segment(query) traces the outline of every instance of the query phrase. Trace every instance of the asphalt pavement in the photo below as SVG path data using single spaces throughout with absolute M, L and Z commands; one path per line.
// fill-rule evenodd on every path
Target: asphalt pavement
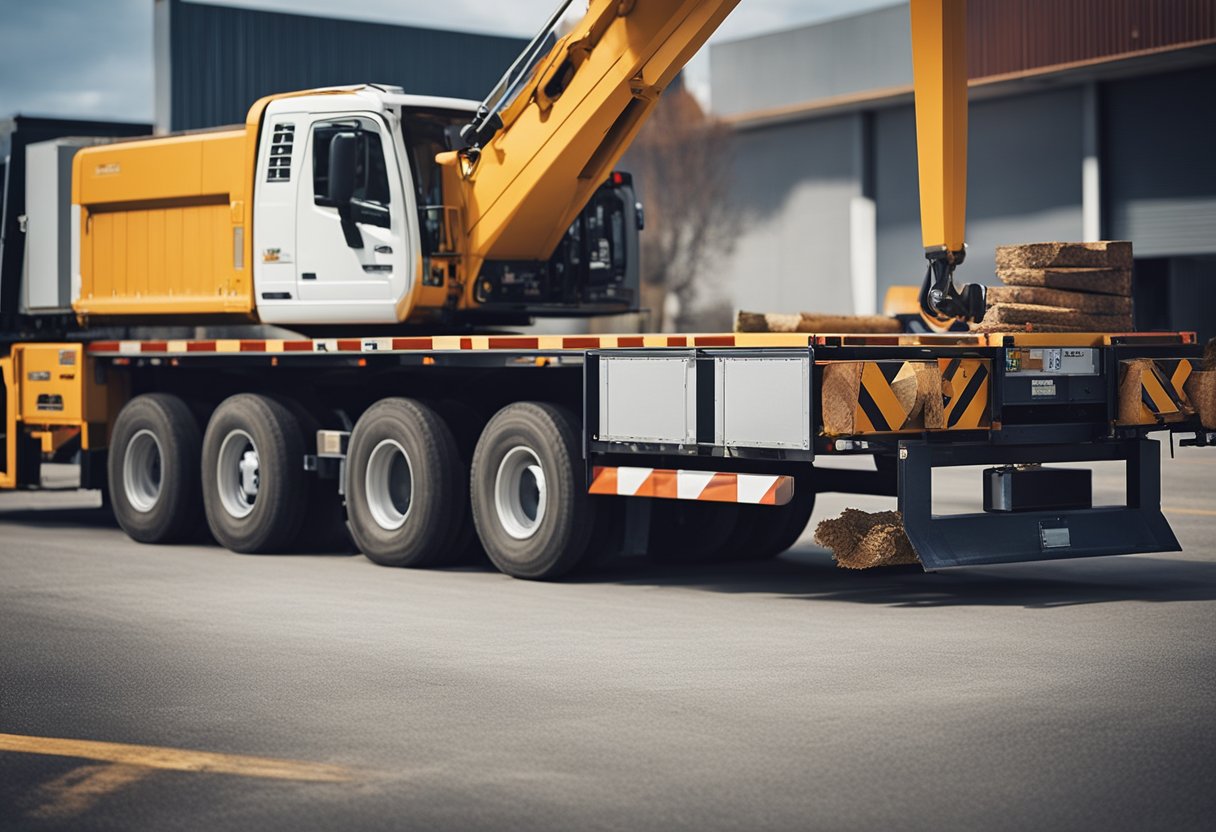
M 696 829 L 1209 829 L 1216 803 L 1216 452 L 1188 450 L 1164 461 L 1163 501 L 1185 552 L 965 569 L 928 575 L 908 566 L 860 573 L 841 570 L 806 536 L 794 551 L 771 563 L 699 567 L 620 562 L 568 583 L 514 581 L 486 568 L 427 571 L 386 570 L 354 555 L 243 556 L 208 545 L 150 547 L 128 541 L 87 492 L 0 494 L 0 829 Z M 937 489 L 947 507 L 978 500 L 978 478 L 957 471 L 938 474 Z M 887 508 L 890 500 L 822 494 L 812 524 L 847 507 Z M 1096 480 L 1098 496 L 1118 495 L 1120 477 L 1103 467 Z

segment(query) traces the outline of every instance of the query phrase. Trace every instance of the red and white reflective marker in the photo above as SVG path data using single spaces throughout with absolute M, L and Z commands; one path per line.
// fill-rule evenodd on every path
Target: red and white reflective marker
M 789 503 L 794 494 L 794 477 L 781 475 L 739 474 L 723 472 L 624 467 L 598 467 L 593 468 L 593 478 L 588 492 L 597 495 L 646 497 L 780 506 Z

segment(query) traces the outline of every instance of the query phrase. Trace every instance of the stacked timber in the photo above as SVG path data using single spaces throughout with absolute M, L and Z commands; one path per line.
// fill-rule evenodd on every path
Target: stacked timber
M 1132 245 L 1124 240 L 1089 243 L 1039 243 L 998 247 L 996 251 L 997 276 L 1004 285 L 989 287 L 987 295 L 987 310 L 983 322 L 973 327 L 976 332 L 1026 331 L 1055 332 L 1125 332 L 1133 330 L 1132 283 Z
M 902 326 L 896 318 L 876 315 L 832 315 L 807 312 L 797 313 L 761 313 L 740 311 L 736 317 L 735 332 L 815 333 L 822 334 L 886 333 L 901 332 Z

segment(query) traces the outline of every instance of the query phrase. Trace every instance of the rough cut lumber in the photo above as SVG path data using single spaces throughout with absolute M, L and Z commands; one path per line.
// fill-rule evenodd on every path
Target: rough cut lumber
M 1072 268 L 1106 268 L 1131 269 L 1133 256 L 1131 243 L 1126 241 L 1101 241 L 1088 243 L 1066 242 L 1054 242 L 999 246 L 996 250 L 996 266 L 999 271 L 1009 269 L 1045 269 L 1061 267 Z
M 971 325 L 970 330 L 975 333 L 984 334 L 1009 333 L 1060 333 L 1085 332 L 1083 328 L 1077 327 L 1041 324 L 1011 324 L 993 321 L 986 318 L 983 322 Z
M 1184 387 L 1184 391 L 1197 412 L 1203 427 L 1208 430 L 1216 430 L 1216 370 L 1207 369 L 1193 371 Z
M 918 558 L 904 530 L 900 513 L 896 511 L 869 513 L 848 507 L 839 518 L 823 520 L 817 527 L 814 538 L 816 543 L 831 550 L 838 566 L 851 569 L 864 569 L 880 566 L 919 563 Z
M 741 311 L 737 315 L 735 332 L 856 333 L 898 333 L 903 327 L 897 319 L 885 316 L 828 315 L 804 312 L 800 314 L 778 313 L 761 313 Z
M 736 319 L 735 332 L 781 332 L 790 333 L 797 332 L 801 319 L 800 314 L 774 313 L 760 313 L 744 311 L 739 311 Z
M 1039 269 L 998 269 L 997 276 L 1008 286 L 1032 286 L 1111 295 L 1130 296 L 1132 292 L 1132 280 L 1131 271 L 1126 269 L 1063 269 L 1059 268 Z
M 1065 308 L 1032 304 L 1006 303 L 998 303 L 987 308 L 984 322 L 1011 324 L 1041 324 L 1074 327 L 1082 331 L 1107 332 L 1126 332 L 1132 329 L 1132 319 L 1130 314 L 1116 315 L 1098 315 Z
M 854 419 L 858 401 L 861 375 L 864 366 L 862 362 L 830 362 L 824 368 L 820 390 L 821 398 L 821 409 L 824 431 L 827 436 L 849 435 L 855 432 Z
M 1145 375 L 1157 376 L 1157 385 L 1167 390 L 1171 388 L 1169 380 L 1164 377 L 1151 359 L 1132 359 L 1120 362 L 1119 401 L 1118 423 L 1122 425 L 1153 424 L 1157 422 L 1172 423 L 1183 421 L 1194 415 L 1195 410 L 1186 395 L 1176 399 L 1171 395 L 1168 400 L 1155 399 L 1145 392 L 1143 379 Z M 1152 410 L 1148 406 L 1150 400 L 1155 401 Z
M 990 306 L 1004 303 L 1031 304 L 1072 309 L 1082 312 L 1106 315 L 1128 315 L 1132 313 L 1132 298 L 1122 296 L 1079 292 L 1034 286 L 992 286 L 987 289 L 987 301 Z

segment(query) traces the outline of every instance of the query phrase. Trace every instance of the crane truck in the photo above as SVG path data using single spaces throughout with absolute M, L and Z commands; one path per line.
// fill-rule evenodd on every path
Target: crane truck
M 1165 420 L 1200 350 L 1190 333 L 970 333 L 875 335 L 734 333 L 579 335 L 512 334 L 510 327 L 536 319 L 636 310 L 638 211 L 629 177 L 614 168 L 661 95 L 738 0 L 566 0 L 482 102 L 425 97 L 374 84 L 271 95 L 253 104 L 243 126 L 106 143 L 67 138 L 29 148 L 28 250 L 22 270 L 5 272 L 0 403 L 0 488 L 37 488 L 44 461 L 79 458 L 82 488 L 103 488 L 123 531 L 153 545 L 189 539 L 205 526 L 221 545 L 242 553 L 277 552 L 351 536 L 359 550 L 378 564 L 416 568 L 448 563 L 481 547 L 503 573 L 528 579 L 554 579 L 625 538 L 687 557 L 774 556 L 792 545 L 806 526 L 817 493 L 831 490 L 896 496 L 907 533 L 926 568 L 1178 549 L 1160 505 L 1158 429 L 1183 433 L 1195 445 L 1216 439 L 1189 416 Z M 937 320 L 982 318 L 983 287 L 955 287 L 952 274 L 965 253 L 966 87 L 962 0 L 913 0 L 911 6 L 922 223 L 928 268 L 919 302 Z M 931 474 L 935 467 L 987 464 L 983 513 L 935 515 Z M 1087 476 L 1042 463 L 1097 460 L 1126 462 L 1126 505 L 1093 506 Z M 872 455 L 875 470 L 832 471 L 815 460 L 843 453 Z M 1129 365 L 1143 366 L 1144 408 L 1121 408 Z M 927 378 L 933 405 L 908 406 L 907 379 Z

